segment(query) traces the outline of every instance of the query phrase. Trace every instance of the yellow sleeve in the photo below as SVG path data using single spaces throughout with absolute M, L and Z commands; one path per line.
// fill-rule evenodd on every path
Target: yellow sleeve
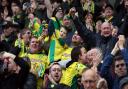
M 61 59 L 62 60 L 72 59 L 71 58 L 71 52 L 72 48 L 67 48 L 63 53 Z
M 34 29 L 35 31 L 39 31 L 40 25 L 40 24 L 36 22 L 34 25 Z
M 83 71 L 86 67 L 86 66 L 82 64 L 78 64 L 77 71 L 78 69 L 78 74 L 81 75 Z

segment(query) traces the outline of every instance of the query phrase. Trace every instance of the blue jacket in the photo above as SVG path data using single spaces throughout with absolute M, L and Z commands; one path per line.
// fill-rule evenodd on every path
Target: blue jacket
M 114 75 L 114 73 L 112 73 L 111 68 L 113 61 L 114 56 L 111 54 L 109 54 L 109 55 L 105 57 L 103 63 L 101 67 L 100 73 L 101 77 L 105 78 L 107 80 L 109 89 L 119 89 L 119 83 L 122 78 L 123 77 L 119 78 L 118 76 Z M 127 49 L 123 49 L 122 51 L 121 49 L 121 53 L 123 57 L 127 67 L 128 61 L 128 53 Z M 128 67 L 127 68 L 128 70 Z

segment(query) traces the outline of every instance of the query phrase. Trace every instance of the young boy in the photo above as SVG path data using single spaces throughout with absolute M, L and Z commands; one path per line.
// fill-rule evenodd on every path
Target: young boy
M 67 31 L 66 28 L 62 26 L 62 28 L 61 26 L 59 33 L 58 31 L 54 33 L 56 34 L 51 38 L 49 51 L 48 58 L 50 62 L 51 63 L 55 61 L 59 61 L 61 58 L 62 54 L 64 51 L 67 45 L 65 44 L 64 39 L 64 37 L 65 39 L 67 35 Z

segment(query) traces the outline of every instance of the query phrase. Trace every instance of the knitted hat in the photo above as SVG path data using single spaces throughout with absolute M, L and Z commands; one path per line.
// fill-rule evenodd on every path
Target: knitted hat
M 127 83 L 128 85 L 128 77 L 125 77 L 121 79 L 120 84 L 120 89 L 122 89 Z

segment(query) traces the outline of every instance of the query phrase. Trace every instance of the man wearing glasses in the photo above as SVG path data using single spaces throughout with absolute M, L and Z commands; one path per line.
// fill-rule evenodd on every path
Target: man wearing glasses
M 86 69 L 88 70 L 84 70 L 84 72 L 82 74 L 81 82 L 83 86 L 79 89 L 108 89 L 107 83 L 105 79 L 100 77 L 100 76 L 95 70 L 91 69 Z
M 84 88 L 85 89 L 98 89 L 96 87 L 96 83 L 97 77 L 96 72 L 91 69 L 87 69 L 89 70 L 84 71 L 82 75 L 82 79 L 81 82 L 82 80 L 82 84 Z

